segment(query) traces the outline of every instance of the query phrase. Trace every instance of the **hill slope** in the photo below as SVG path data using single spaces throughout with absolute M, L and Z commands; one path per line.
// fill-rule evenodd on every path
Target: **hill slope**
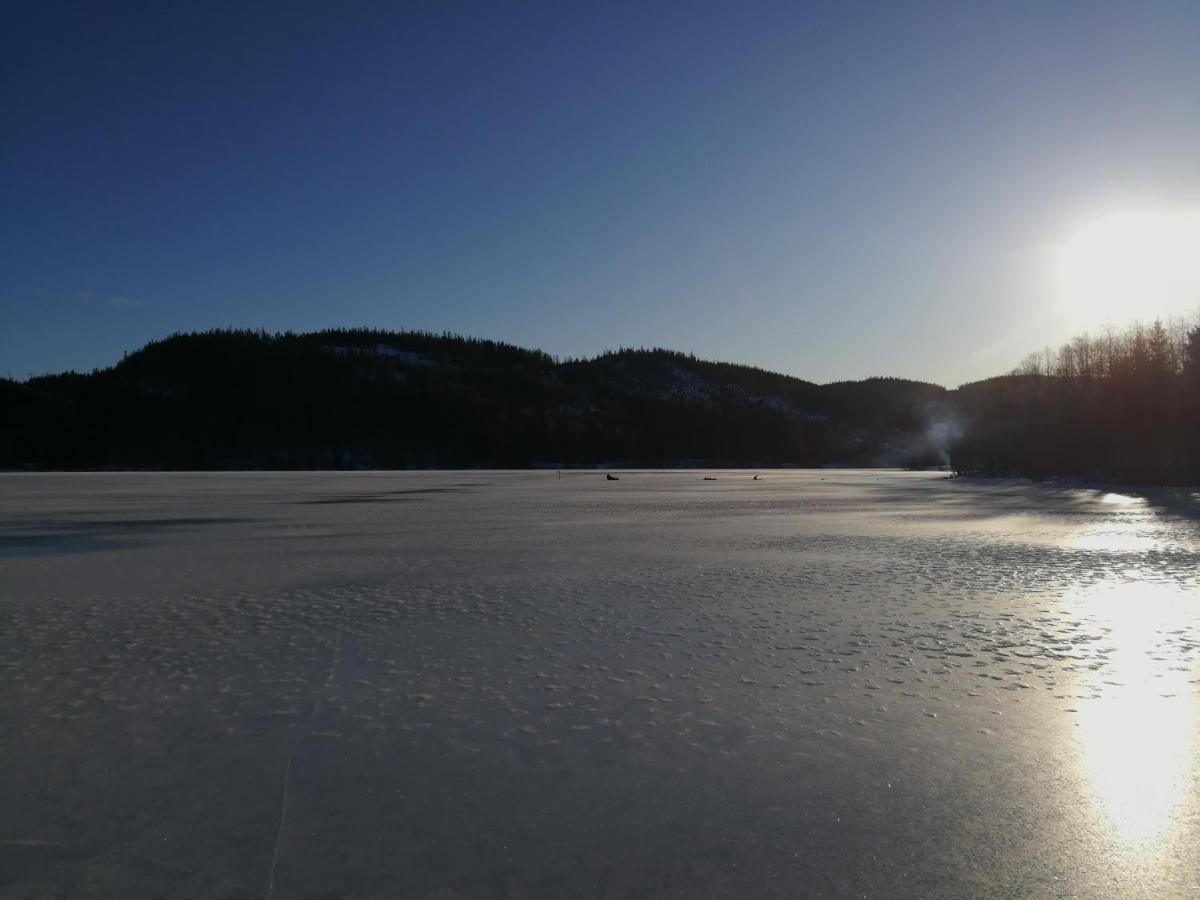
M 178 335 L 151 343 L 108 369 L 0 383 L 0 466 L 64 467 L 273 468 L 583 465 L 924 465 L 943 459 L 945 439 L 935 424 L 945 416 L 947 392 L 934 384 L 879 378 L 823 386 L 756 368 L 702 360 L 669 350 L 620 350 L 591 359 L 559 362 L 542 352 L 452 335 L 358 329 L 301 334 L 225 331 Z

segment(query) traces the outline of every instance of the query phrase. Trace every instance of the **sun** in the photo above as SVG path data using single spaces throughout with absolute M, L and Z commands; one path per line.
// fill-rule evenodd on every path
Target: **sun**
M 1056 273 L 1059 303 L 1063 313 L 1087 327 L 1106 322 L 1121 325 L 1133 320 L 1188 313 L 1200 305 L 1200 211 L 1190 212 L 1129 212 L 1110 214 L 1084 226 L 1058 248 Z

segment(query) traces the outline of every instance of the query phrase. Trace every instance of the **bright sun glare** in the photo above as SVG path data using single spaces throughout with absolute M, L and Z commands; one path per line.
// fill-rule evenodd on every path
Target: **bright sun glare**
M 1118 326 L 1138 318 L 1145 319 L 1192 311 L 1200 302 L 1200 211 L 1183 213 L 1143 212 L 1114 214 L 1095 220 L 1075 233 L 1057 252 L 1057 274 L 1059 302 L 1064 312 L 1085 327 L 1110 322 Z
M 1172 639 L 1180 636 L 1190 622 L 1194 596 L 1176 584 L 1117 583 L 1093 591 L 1087 598 L 1086 611 L 1097 616 L 1103 641 L 1108 645 L 1105 667 L 1093 671 L 1099 698 L 1080 704 L 1079 724 L 1084 744 L 1085 767 L 1096 792 L 1096 798 L 1124 842 L 1152 846 L 1175 826 L 1173 815 L 1192 789 L 1194 778 L 1196 700 L 1191 687 L 1192 671 L 1172 653 Z

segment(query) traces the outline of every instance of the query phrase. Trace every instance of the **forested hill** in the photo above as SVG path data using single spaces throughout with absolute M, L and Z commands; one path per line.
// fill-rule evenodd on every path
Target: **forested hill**
M 962 386 L 954 393 L 953 402 L 962 414 L 962 429 L 951 448 L 955 467 L 964 474 L 1019 475 L 1034 478 L 1074 477 L 1094 481 L 1151 484 L 1200 484 L 1200 324 L 1176 320 L 1145 325 L 1136 323 L 1121 331 L 1109 329 L 1099 336 L 1080 335 L 1057 349 L 1030 355 L 1012 374 Z
M 888 377 L 821 385 L 751 367 L 707 361 L 663 349 L 615 351 L 587 360 L 558 361 L 546 354 L 496 342 L 449 335 L 362 329 L 275 335 L 245 330 L 182 334 L 149 344 L 108 369 L 33 378 L 23 383 L 0 380 L 0 468 L 206 468 L 509 467 L 576 465 L 925 465 L 943 462 L 953 417 L 943 387 Z
M 956 471 L 971 474 L 1170 484 L 1200 484 L 1200 325 L 1155 323 L 1091 338 L 1084 334 L 1058 349 L 1033 355 L 1012 373 L 948 391 L 936 385 L 886 377 L 821 385 L 751 367 L 714 362 L 663 349 L 615 351 L 587 360 L 559 361 L 544 353 L 486 340 L 416 332 L 333 330 L 306 334 L 223 331 L 177 335 L 148 345 L 107 370 L 39 377 L 21 383 L 0 379 L 0 468 L 341 468 L 586 466 L 775 466 L 864 465 L 923 466 L 951 461 Z

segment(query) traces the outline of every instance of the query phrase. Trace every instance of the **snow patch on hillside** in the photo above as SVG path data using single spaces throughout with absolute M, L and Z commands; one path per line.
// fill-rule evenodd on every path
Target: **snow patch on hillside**
M 409 366 L 429 366 L 434 364 L 433 360 L 415 352 L 403 351 L 389 345 L 380 343 L 371 348 L 338 346 L 327 346 L 326 349 L 338 356 L 363 355 L 391 358 Z

